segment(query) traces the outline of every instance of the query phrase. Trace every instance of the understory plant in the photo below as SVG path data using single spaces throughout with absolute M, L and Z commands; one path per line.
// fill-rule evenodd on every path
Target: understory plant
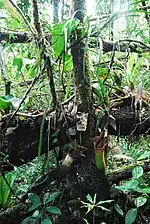
M 131 205 L 131 208 L 126 212 L 125 217 L 125 224 L 132 224 L 138 218 L 138 214 L 140 214 L 141 208 L 147 204 L 148 207 L 148 202 L 150 198 L 149 196 L 150 194 L 150 185 L 145 182 L 143 175 L 144 172 L 142 167 L 140 166 L 136 166 L 132 171 L 132 178 L 120 186 L 116 186 L 115 188 L 120 191 L 121 191 L 127 195 L 132 195 L 132 197 L 128 197 L 129 200 Z
M 43 197 L 41 201 L 40 197 L 37 194 L 31 193 L 28 194 L 28 199 L 30 203 L 29 210 L 29 212 L 33 212 L 32 216 L 30 216 L 23 220 L 22 224 L 29 224 L 33 223 L 40 224 L 52 224 L 52 216 L 54 215 L 56 216 L 61 215 L 61 211 L 58 207 L 54 206 L 53 205 L 53 204 L 55 200 L 61 193 L 62 192 L 55 192 L 51 194 L 50 193 L 46 193 Z

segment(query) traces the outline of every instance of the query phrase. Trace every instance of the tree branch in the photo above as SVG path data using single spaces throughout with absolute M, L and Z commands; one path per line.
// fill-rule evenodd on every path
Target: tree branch
M 150 46 L 148 45 L 147 45 L 141 41 L 126 39 L 124 40 L 112 41 L 102 40 L 103 46 L 103 50 L 105 53 L 110 52 L 114 50 L 117 51 L 124 52 L 128 51 L 138 53 L 145 52 L 149 52 L 150 50 Z M 1 33 L 0 31 L 0 39 L 1 41 L 5 41 L 8 43 L 27 43 L 32 41 L 33 39 L 34 38 L 30 36 L 29 33 L 15 32 L 6 32 L 2 31 Z M 94 39 L 94 41 L 89 43 L 89 46 L 92 48 L 96 46 L 96 42 Z M 50 36 L 48 35 L 45 37 L 49 40 L 50 40 Z M 115 50 L 114 48 L 115 45 Z

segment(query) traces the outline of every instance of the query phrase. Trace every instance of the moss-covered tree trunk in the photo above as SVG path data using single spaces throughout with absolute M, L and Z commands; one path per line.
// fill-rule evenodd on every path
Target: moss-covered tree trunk
M 72 40 L 75 43 L 72 48 L 71 51 L 73 59 L 74 72 L 74 76 L 76 92 L 76 101 L 78 106 L 78 110 L 82 112 L 88 113 L 88 123 L 87 132 L 86 134 L 87 138 L 93 136 L 94 134 L 94 114 L 92 100 L 92 91 L 90 79 L 89 60 L 89 56 L 87 50 L 87 46 L 88 42 L 86 38 L 82 39 L 81 28 L 77 29 L 75 34 Z M 74 14 L 74 17 L 79 20 L 82 25 L 84 17 L 86 10 L 86 1 L 84 0 L 74 0 L 72 6 L 72 14 Z
M 73 59 L 74 72 L 74 76 L 76 91 L 76 98 L 79 111 L 88 113 L 88 124 L 87 131 L 82 135 L 82 139 L 81 143 L 87 146 L 89 150 L 89 154 L 85 160 L 86 160 L 78 170 L 79 176 L 85 181 L 79 180 L 79 182 L 84 193 L 85 194 L 91 193 L 91 195 L 98 194 L 98 198 L 101 200 L 109 199 L 109 186 L 105 175 L 105 171 L 97 169 L 95 163 L 95 156 L 93 148 L 91 141 L 95 134 L 95 122 L 93 105 L 92 98 L 92 91 L 90 79 L 89 55 L 87 51 L 88 45 L 88 39 L 82 37 L 81 30 L 82 29 L 78 28 L 75 34 L 74 39 L 74 44 L 71 50 Z M 75 16 L 80 22 L 81 27 L 83 22 L 84 16 L 86 12 L 86 0 L 74 0 L 73 3 L 73 8 L 72 12 Z

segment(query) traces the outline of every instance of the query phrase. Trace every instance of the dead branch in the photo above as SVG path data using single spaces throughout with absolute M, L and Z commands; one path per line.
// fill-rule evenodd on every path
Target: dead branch
M 113 51 L 113 48 L 115 51 L 126 52 L 128 51 L 138 53 L 144 52 L 148 52 L 150 51 L 150 47 L 142 42 L 141 42 L 134 40 L 130 41 L 132 40 L 110 41 L 102 40 L 103 44 L 103 50 L 105 53 Z M 30 36 L 29 33 L 15 32 L 7 32 L 1 31 L 0 33 L 0 37 L 1 41 L 4 41 L 11 44 L 12 43 L 27 43 L 33 41 L 33 37 Z M 97 45 L 96 41 L 92 41 L 89 46 L 93 48 L 93 47 Z M 50 40 L 50 36 L 48 35 L 46 35 L 46 37 L 49 41 Z M 115 50 L 114 48 L 115 45 Z
M 116 183 L 117 185 L 120 181 L 128 179 L 132 177 L 132 172 L 133 168 L 140 165 L 143 168 L 144 172 L 145 173 L 150 171 L 150 160 L 146 160 L 145 162 L 141 161 L 138 161 L 137 163 L 126 166 L 125 169 L 123 166 L 122 168 L 112 172 L 113 173 L 108 174 L 107 177 L 108 180 L 111 185 Z

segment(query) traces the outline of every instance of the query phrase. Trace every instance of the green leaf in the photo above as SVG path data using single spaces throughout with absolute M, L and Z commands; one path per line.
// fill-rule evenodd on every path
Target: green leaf
M 115 204 L 114 209 L 115 207 L 115 209 L 118 213 L 119 214 L 122 216 L 124 215 L 124 212 L 123 211 L 118 204 Z
M 72 56 L 70 55 L 66 55 L 65 53 L 64 60 L 65 58 L 64 68 L 64 72 L 68 72 L 72 71 L 73 67 Z
M 96 205 L 101 205 L 106 203 L 110 203 L 114 201 L 115 200 L 107 200 L 103 201 L 99 201 Z
M 145 151 L 138 159 L 138 160 L 142 160 L 148 158 L 150 158 L 150 151 Z
M 98 81 L 97 83 L 93 83 L 92 85 L 92 89 L 93 93 L 99 98 L 100 101 L 102 99 L 102 95 L 101 90 L 99 86 Z
M 23 65 L 23 59 L 21 58 L 14 58 L 13 63 L 14 66 L 17 66 L 17 71 L 21 71 L 21 69 Z
M 10 192 L 10 190 L 3 177 L 4 176 L 0 176 L 0 205 L 3 205 L 1 206 L 5 205 L 5 204 L 8 200 Z M 13 173 L 9 173 L 5 174 L 5 179 L 6 177 L 7 181 L 11 188 L 13 185 L 14 181 L 16 177 L 17 176 Z
M 58 138 L 56 138 L 53 140 L 53 144 L 54 143 L 58 142 Z
M 35 205 L 31 205 L 29 208 L 29 212 L 35 210 L 39 209 L 41 204 L 33 204 Z
M 56 131 L 52 134 L 52 137 L 57 137 L 60 131 L 58 130 Z
M 140 193 L 146 194 L 150 194 L 150 187 L 140 188 L 142 187 L 138 187 L 134 190 Z
M 41 223 L 42 224 L 52 224 L 52 221 L 48 218 L 46 218 L 42 220 Z
M 134 189 L 138 186 L 139 182 L 136 180 L 129 180 L 131 181 L 127 181 L 124 185 L 120 186 L 116 186 L 115 188 L 119 190 L 125 191 L 136 190 Z
M 111 210 L 108 209 L 100 205 L 96 206 L 102 209 L 102 210 L 110 212 Z
M 132 171 L 132 174 L 133 178 L 137 179 L 143 175 L 143 168 L 140 166 L 135 167 Z
M 12 95 L 7 95 L 5 96 L 0 96 L 0 109 L 4 110 L 7 109 L 11 104 L 12 106 L 12 103 L 15 99 L 16 98 Z
M 21 224 L 27 224 L 32 223 L 39 224 L 39 221 L 34 217 L 27 217 L 26 220 L 25 218 Z
M 137 216 L 137 209 L 135 208 L 133 208 L 129 210 L 126 215 L 125 220 L 125 224 L 132 224 L 135 220 Z
M 54 206 L 48 206 L 50 207 L 46 207 L 46 211 L 47 211 L 53 214 L 61 215 L 61 213 L 60 209 Z
M 83 218 L 83 220 L 84 220 L 86 224 L 90 224 L 89 223 L 86 219 Z
M 41 203 L 40 197 L 36 194 L 33 193 L 29 193 L 28 196 L 29 201 L 30 200 L 33 205 L 40 205 Z
M 68 39 L 72 31 L 77 27 L 78 21 L 73 19 L 65 21 L 62 21 L 64 22 L 58 24 L 53 28 L 51 32 L 52 36 L 52 44 L 54 49 L 54 53 L 57 58 L 58 56 L 64 49 L 65 48 L 66 48 L 67 43 L 67 39 Z
M 86 197 L 89 202 L 92 203 L 93 203 L 93 201 L 92 197 L 88 194 Z
M 139 197 L 135 199 L 135 204 L 137 207 L 141 207 L 142 206 L 147 202 L 147 198 L 143 197 Z
M 3 0 L 0 0 L 0 9 L 4 8 L 3 7 L 3 3 L 4 5 Z
M 59 192 L 55 192 L 51 194 L 47 193 L 44 195 L 43 200 L 44 204 L 46 204 L 53 201 L 54 203 L 54 200 L 61 194 L 60 190 Z

